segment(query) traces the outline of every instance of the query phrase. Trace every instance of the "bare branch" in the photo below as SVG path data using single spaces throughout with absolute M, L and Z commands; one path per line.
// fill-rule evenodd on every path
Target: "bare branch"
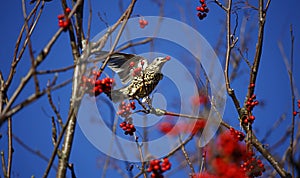
M 232 0 L 229 0 L 228 2 L 228 6 L 226 9 L 226 26 L 227 30 L 226 41 L 227 50 L 226 51 L 225 63 L 225 67 L 224 71 L 226 88 L 228 94 L 231 98 L 232 99 L 236 109 L 237 109 L 237 111 L 240 115 L 240 105 L 238 99 L 237 99 L 233 89 L 231 88 L 229 78 L 229 66 L 231 51 L 234 46 L 234 43 L 232 43 L 231 32 L 231 14 Z
M 8 114 L 7 114 L 10 109 L 10 108 L 22 90 L 31 78 L 33 75 L 35 70 L 32 68 L 35 68 L 41 64 L 49 53 L 53 45 L 56 41 L 60 35 L 63 31 L 63 27 L 61 27 L 53 36 L 46 46 L 44 48 L 36 58 L 34 63 L 33 67 L 31 67 L 27 74 L 22 78 L 20 83 L 9 100 L 6 106 L 0 115 L 0 126 L 8 119 L 4 116 L 10 115 Z M 75 5 L 70 13 L 68 17 L 69 18 L 73 15 L 79 4 L 81 0 L 79 0 Z
M 187 163 L 191 170 L 192 174 L 195 174 L 195 170 L 192 163 L 186 150 L 184 145 L 182 143 L 181 139 L 180 139 L 182 147 L 181 145 L 181 149 L 185 158 Z

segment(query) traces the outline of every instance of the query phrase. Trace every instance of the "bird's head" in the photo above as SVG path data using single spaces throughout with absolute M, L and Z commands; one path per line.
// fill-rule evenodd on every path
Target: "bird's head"
M 166 62 L 170 60 L 170 57 L 168 56 L 164 57 L 159 57 L 155 58 L 151 64 L 152 65 L 159 67 L 160 70 Z

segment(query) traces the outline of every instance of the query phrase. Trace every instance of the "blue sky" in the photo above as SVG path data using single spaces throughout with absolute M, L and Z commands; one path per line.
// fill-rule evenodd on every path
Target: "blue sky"
M 290 47 L 289 25 L 293 24 L 295 37 L 294 66 L 294 76 L 296 89 L 300 89 L 300 63 L 299 59 L 300 55 L 298 48 L 300 44 L 299 37 L 300 21 L 299 4 L 298 0 L 289 0 L 285 1 L 272 1 L 267 16 L 264 45 L 259 74 L 258 73 L 256 93 L 259 100 L 265 102 L 263 106 L 258 106 L 254 111 L 256 118 L 254 125 L 255 130 L 257 130 L 258 138 L 262 138 L 268 129 L 282 114 L 286 114 L 286 119 L 280 127 L 274 131 L 268 140 L 270 144 L 282 135 L 282 130 L 286 130 L 291 120 L 291 93 L 287 71 L 278 47 L 278 41 L 282 42 L 286 55 L 290 55 Z M 14 123 L 13 128 L 14 134 L 33 149 L 38 150 L 48 157 L 52 153 L 51 132 L 51 110 L 46 97 L 42 98 L 13 116 Z M 224 27 L 225 13 L 214 3 L 208 2 L 210 12 L 205 20 L 199 22 L 195 8 L 199 1 L 176 1 L 165 1 L 164 16 L 182 21 L 192 26 L 202 34 L 214 49 Z M 16 40 L 23 23 L 22 8 L 21 0 L 12 0 L 3 2 L 0 7 L 0 16 L 2 24 L 0 31 L 0 69 L 6 79 L 8 74 Z M 100 177 L 102 173 L 102 167 L 105 156 L 86 139 L 78 126 L 70 161 L 75 164 L 75 170 L 78 177 Z M 31 39 L 36 55 L 44 47 L 58 28 L 57 23 L 57 15 L 63 13 L 59 1 L 46 3 L 44 13 Z M 13 173 L 14 177 L 29 177 L 33 175 L 40 178 L 46 167 L 47 163 L 23 148 L 15 141 L 14 148 Z M 93 13 L 91 32 L 92 38 L 105 28 L 105 24 L 99 20 L 97 13 L 100 12 L 102 16 L 111 26 L 121 14 L 119 1 L 114 0 L 110 1 L 92 1 Z M 53 69 L 71 65 L 73 61 L 67 33 L 62 33 L 46 60 L 38 69 Z M 240 74 L 231 84 L 241 102 L 245 98 L 249 78 L 247 65 L 242 63 Z M 137 1 L 133 15 L 152 16 L 158 16 L 160 11 L 158 6 L 152 0 Z M 53 92 L 54 100 L 59 106 L 62 116 L 66 119 L 71 91 L 71 84 L 61 90 Z M 30 66 L 30 57 L 27 49 L 22 60 L 17 68 L 17 72 L 8 95 L 10 96 Z M 254 28 L 252 32 L 246 31 L 250 35 L 248 55 L 250 62 L 253 57 L 256 39 L 256 21 L 255 11 L 251 11 L 246 29 Z M 233 107 L 232 101 L 228 98 L 224 116 L 225 120 L 238 128 L 237 114 Z M 15 103 L 22 101 L 35 90 L 31 80 Z M 153 47 L 157 50 L 167 51 L 173 56 L 182 57 L 182 51 L 170 49 L 162 44 Z M 53 78 L 53 75 L 40 76 L 41 86 L 45 86 L 47 80 Z M 59 75 L 59 82 L 63 81 L 71 77 L 71 71 Z M 5 150 L 7 146 L 4 135 L 0 142 L 0 149 Z M 182 171 L 171 177 L 188 177 L 187 172 Z M 86 33 L 87 23 L 88 7 L 86 4 L 84 28 Z M 117 161 L 120 168 L 126 173 L 125 162 Z M 107 175 L 117 176 L 115 169 L 109 169 Z M 144 49 L 136 48 L 141 53 L 151 49 L 147 45 Z M 276 152 L 280 154 L 286 146 L 287 141 Z M 2 126 L 0 132 L 5 135 L 6 127 Z M 49 177 L 54 177 L 55 171 L 51 170 Z M 130 1 L 122 1 L 125 8 Z M 225 57 L 221 54 L 219 57 L 222 62 Z M 28 11 L 34 6 L 27 4 Z M 221 37 L 225 40 L 225 34 Z M 222 51 L 226 50 L 224 45 Z M 296 99 L 300 99 L 298 94 Z

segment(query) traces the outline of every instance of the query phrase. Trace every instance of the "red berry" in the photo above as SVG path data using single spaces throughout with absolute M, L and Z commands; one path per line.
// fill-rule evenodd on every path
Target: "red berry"
M 145 26 L 148 25 L 148 21 L 147 20 L 143 20 L 143 23 Z
M 134 67 L 135 63 L 136 62 L 131 61 L 133 62 L 130 62 L 129 66 L 132 67 Z
M 58 24 L 60 28 L 61 27 L 64 27 L 64 21 L 63 20 L 59 20 Z
M 63 20 L 65 16 L 63 14 L 59 14 L 57 18 L 60 20 Z
M 160 161 L 161 160 L 154 160 L 155 165 L 159 165 Z
M 132 110 L 135 110 L 136 109 L 135 102 L 133 100 L 130 104 Z
M 143 19 L 140 19 L 139 22 L 139 24 L 143 24 Z
M 152 168 L 155 170 L 159 170 L 160 168 L 160 166 L 158 165 L 156 165 Z
M 198 11 L 202 12 L 206 11 L 205 10 L 202 6 L 198 8 L 199 10 Z
M 65 28 L 69 26 L 70 21 L 68 20 L 67 20 L 63 22 L 63 27 Z
M 204 3 L 203 2 L 202 7 L 206 8 L 204 7 L 206 7 L 208 6 Z
M 201 21 L 203 18 L 204 18 L 202 13 L 199 12 L 197 15 Z
M 168 171 L 171 167 L 171 166 L 170 164 L 166 165 L 165 169 L 166 168 Z
M 255 121 L 255 116 L 251 115 L 250 117 L 249 115 L 249 119 L 253 121 L 254 119 Z
M 200 11 L 200 6 L 197 6 L 196 9 L 198 11 Z
M 171 58 L 170 56 L 166 56 L 165 58 L 168 62 Z
M 297 114 L 296 110 L 295 112 L 294 110 L 293 115 L 296 116 Z
M 147 24 L 148 26 L 148 21 L 144 20 L 145 19 L 141 19 L 139 20 L 140 28 L 144 28 Z
M 200 3 L 205 3 L 205 0 L 200 0 Z
M 65 9 L 66 13 L 70 13 L 71 11 L 71 9 L 69 7 Z

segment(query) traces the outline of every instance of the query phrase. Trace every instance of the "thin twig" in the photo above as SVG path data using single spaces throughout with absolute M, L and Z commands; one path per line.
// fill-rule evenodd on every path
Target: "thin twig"
M 293 28 L 291 24 L 290 29 L 291 44 L 290 65 L 290 69 L 288 69 L 289 78 L 290 82 L 291 94 L 292 113 L 296 112 L 295 111 L 295 95 L 293 79 L 293 65 L 294 41 Z M 292 114 L 291 132 L 290 144 L 289 148 L 290 154 L 290 160 L 293 160 L 294 154 L 293 145 L 294 147 L 294 141 L 295 123 L 295 116 L 296 115 Z M 295 173 L 294 169 L 295 167 L 293 163 L 292 166 L 292 176 L 295 177 Z
M 152 37 L 151 37 L 149 37 L 145 39 L 137 42 L 131 42 L 127 43 L 123 46 L 122 46 L 115 51 L 118 52 L 119 52 L 129 48 L 135 46 L 143 44 L 146 44 L 154 40 L 153 39 Z
M 15 135 L 13 135 L 14 140 L 19 144 L 26 150 L 34 155 L 38 156 L 38 157 L 47 162 L 48 162 L 48 160 L 47 156 L 41 153 L 41 151 L 32 149 L 32 148 L 23 142 L 20 138 Z M 55 169 L 57 169 L 57 167 L 55 166 L 52 167 Z
M 5 160 L 4 156 L 4 152 L 2 151 L 1 150 L 1 155 L 2 167 L 1 165 L 2 169 L 2 170 L 5 176 L 7 175 L 6 168 Z
M 7 117 L 4 117 L 10 114 L 6 114 L 9 112 L 10 108 L 25 86 L 31 78 L 34 72 L 34 69 L 31 67 L 27 74 L 21 80 L 21 81 L 11 97 L 8 102 L 6 106 L 0 115 L 0 127 L 7 119 Z M 59 28 L 58 30 L 53 36 L 48 43 L 35 59 L 34 66 L 35 68 L 41 64 L 49 53 L 53 45 L 56 41 L 60 35 L 63 31 L 63 28 Z M 81 0 L 79 0 L 75 5 L 70 13 L 68 17 L 69 18 L 73 15 L 78 5 Z
M 17 40 L 15 47 L 14 54 L 10 70 L 8 77 L 5 83 L 4 89 L 7 90 L 9 87 L 13 79 L 14 75 L 16 71 L 16 66 L 17 68 L 18 63 L 24 52 L 28 42 L 26 39 L 28 38 L 26 38 L 22 48 L 18 56 L 18 51 L 21 43 L 23 34 L 25 29 L 25 23 L 27 22 L 24 22 L 24 23 L 21 29 L 18 37 Z M 39 6 L 41 1 L 39 0 L 36 4 L 35 6 L 25 20 L 26 21 L 30 21 L 29 20 L 32 16 L 37 10 Z M 33 30 L 33 28 L 31 31 L 32 34 Z
M 232 39 L 231 36 L 232 36 L 231 31 L 231 16 L 232 0 L 228 0 L 228 5 L 226 9 L 226 26 L 227 30 L 226 39 L 226 48 L 225 67 L 224 72 L 226 88 L 228 94 L 231 98 L 232 99 L 236 109 L 237 109 L 237 111 L 240 115 L 240 105 L 238 100 L 235 94 L 234 89 L 232 89 L 230 85 L 229 74 L 229 65 L 231 53 L 231 51 L 235 44 Z
M 32 44 L 31 42 L 29 32 L 30 34 L 30 30 L 28 26 L 28 21 L 26 21 L 27 16 L 26 11 L 26 5 L 25 0 L 22 0 L 22 5 L 24 20 L 25 24 L 25 28 L 27 33 L 26 37 L 28 41 L 28 45 L 30 58 L 31 62 L 31 66 L 33 70 L 33 76 L 35 87 L 36 92 L 37 94 L 40 90 L 39 83 L 36 73 L 36 68 L 34 66 L 34 57 Z M 39 15 L 38 18 L 40 17 Z M 37 18 L 36 21 L 38 20 Z
M 227 11 L 227 9 L 222 3 L 217 0 L 214 0 L 215 3 L 219 6 L 225 11 Z
M 259 3 L 259 25 L 257 41 L 256 46 L 256 50 L 253 64 L 251 70 L 250 79 L 249 83 L 252 84 L 254 84 L 253 87 L 249 87 L 248 90 L 247 94 L 247 98 L 249 98 L 253 95 L 255 87 L 256 79 L 258 72 L 260 62 L 261 58 L 263 42 L 264 34 L 264 29 L 266 13 L 263 9 L 264 7 L 263 0 L 260 0 Z
M 108 55 L 102 65 L 100 69 L 99 70 L 100 73 L 102 73 L 108 62 L 116 47 L 122 34 L 128 20 L 133 10 L 133 8 L 136 2 L 136 0 L 132 0 L 130 5 L 129 6 L 126 11 L 126 15 L 124 21 L 123 19 L 122 25 L 120 29 L 112 46 L 108 54 Z
M 65 72 L 71 69 L 74 69 L 75 67 L 75 65 L 70 65 L 72 66 L 63 67 L 65 68 L 55 69 L 50 70 L 52 69 L 38 71 L 36 71 L 36 74 L 42 74 L 40 75 L 45 74 L 49 74 L 54 73 Z
M 59 146 L 61 141 L 62 141 L 63 135 L 65 134 L 66 128 L 67 128 L 70 121 L 70 119 L 68 118 L 66 123 L 59 135 L 56 143 L 54 146 L 54 148 L 51 155 L 50 159 L 49 159 L 47 167 L 43 175 L 43 178 L 49 177 L 48 176 L 49 172 L 53 164 L 53 162 L 57 153 L 58 149 Z
M 189 167 L 190 167 L 192 174 L 195 174 L 195 170 L 192 163 L 186 150 L 184 145 L 182 144 L 180 145 L 182 145 L 181 148 L 181 149 L 186 160 Z M 180 137 L 180 142 L 181 144 L 182 142 Z
M 61 128 L 63 127 L 63 123 L 62 118 L 53 101 L 51 93 L 51 90 L 47 90 L 47 95 L 49 103 L 54 113 L 55 113 Z
M 141 172 L 143 172 L 143 174 L 144 178 L 147 178 L 147 175 L 145 171 L 144 172 L 145 167 L 145 163 L 142 150 L 142 146 L 138 143 L 138 140 L 136 135 L 134 135 L 136 143 L 136 145 L 139 151 L 139 154 L 140 160 L 142 164 L 141 168 Z
M 19 111 L 26 106 L 37 100 L 39 98 L 43 96 L 48 92 L 46 91 L 50 88 L 48 88 L 43 90 L 39 93 L 35 93 L 30 96 L 12 108 L 2 117 L 7 118 L 11 116 Z M 71 83 L 72 80 L 70 79 L 63 82 L 62 83 L 52 87 L 51 88 L 52 91 L 59 89 L 65 86 L 70 83 Z
M 11 176 L 12 161 L 13 149 L 12 133 L 12 119 L 10 116 L 8 119 L 7 125 L 8 129 L 7 133 L 8 131 L 8 151 L 7 166 L 6 176 L 9 177 Z

